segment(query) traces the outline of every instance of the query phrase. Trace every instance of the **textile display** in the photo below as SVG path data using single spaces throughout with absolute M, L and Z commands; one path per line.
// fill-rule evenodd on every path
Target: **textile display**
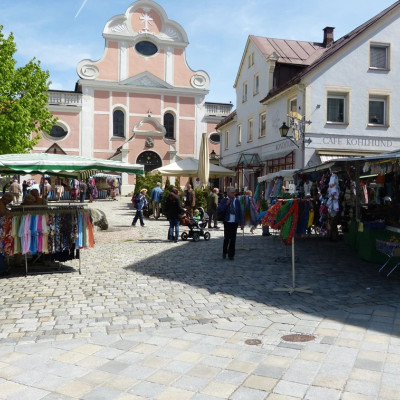
M 244 225 L 251 226 L 256 226 L 257 224 L 258 213 L 258 209 L 256 204 L 252 196 L 246 195 L 244 195 L 240 197 L 240 203 L 242 210 L 244 218 Z M 233 203 L 232 201 L 231 206 Z M 234 214 L 234 209 L 233 212 Z
M 79 254 L 78 250 L 84 248 L 94 247 L 94 239 L 93 224 L 91 214 L 89 210 L 49 210 L 47 213 L 42 210 L 17 213 L 0 218 L 0 254 L 7 256 L 12 256 L 16 254 L 35 254 L 39 253 L 52 254 L 54 259 L 64 261 L 75 258 L 79 258 Z
M 312 220 L 311 213 L 313 214 L 312 204 L 310 200 L 298 199 L 291 199 L 289 200 L 279 200 L 268 209 L 262 221 L 263 226 L 267 225 L 274 229 L 280 229 L 280 236 L 283 243 L 287 245 L 291 245 L 294 233 L 305 234 L 311 220 Z

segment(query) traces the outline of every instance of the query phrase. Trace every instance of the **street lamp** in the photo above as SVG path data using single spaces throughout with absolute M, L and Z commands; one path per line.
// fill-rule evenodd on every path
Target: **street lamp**
M 305 125 L 309 125 L 313 122 L 309 121 L 305 121 L 305 116 L 302 117 L 300 114 L 294 113 L 289 114 L 289 125 L 288 127 L 284 121 L 282 125 L 279 129 L 280 134 L 282 138 L 287 138 L 298 147 L 301 151 L 302 160 L 301 167 L 304 168 L 305 160 L 305 143 L 309 144 L 313 141 L 309 138 L 305 139 Z M 294 136 L 288 136 L 289 130 L 292 129 Z

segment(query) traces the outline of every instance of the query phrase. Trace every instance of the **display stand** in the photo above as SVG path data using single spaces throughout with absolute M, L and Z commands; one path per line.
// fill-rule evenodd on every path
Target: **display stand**
M 388 257 L 387 261 L 381 266 L 378 272 L 381 273 L 391 261 L 397 262 L 396 263 L 387 274 L 386 277 L 389 277 L 400 265 L 400 242 L 390 242 L 376 239 L 376 247 L 378 251 L 384 254 Z
M 244 228 L 242 231 L 242 245 L 237 247 L 236 246 L 236 250 L 245 250 L 250 251 L 248 250 L 253 250 L 253 248 L 245 247 L 244 244 Z
M 286 285 L 282 288 L 276 288 L 272 290 L 275 291 L 281 291 L 288 292 L 290 295 L 296 292 L 304 293 L 313 294 L 313 290 L 311 290 L 307 287 L 296 287 L 295 282 L 295 257 L 294 240 L 294 236 L 292 239 L 292 269 L 292 286 Z

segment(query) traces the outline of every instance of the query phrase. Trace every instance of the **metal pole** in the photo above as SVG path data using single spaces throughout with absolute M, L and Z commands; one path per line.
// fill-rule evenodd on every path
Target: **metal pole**
M 295 289 L 295 255 L 294 241 L 294 237 L 293 235 L 292 242 L 292 288 Z

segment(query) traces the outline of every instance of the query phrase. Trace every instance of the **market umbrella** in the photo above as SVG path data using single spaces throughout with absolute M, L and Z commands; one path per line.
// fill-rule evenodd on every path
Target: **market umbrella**
M 198 160 L 193 158 L 187 158 L 176 162 L 172 163 L 168 165 L 155 169 L 150 172 L 154 173 L 158 173 L 164 176 L 177 176 L 198 177 Z M 230 176 L 235 176 L 235 171 L 226 168 L 218 165 L 210 164 L 209 167 L 209 178 L 216 178 Z
M 106 172 L 112 172 L 144 175 L 144 165 L 126 163 L 119 161 L 100 159 L 71 155 L 44 153 L 31 153 L 27 154 L 12 154 L 0 155 L 0 174 L 27 173 L 50 174 L 71 177 L 75 177 L 81 180 L 90 176 L 99 171 Z
M 198 169 L 198 173 L 197 175 L 200 180 L 200 185 L 202 188 L 207 187 L 209 179 L 209 168 L 210 164 L 209 159 L 209 149 L 208 142 L 207 133 L 203 133 L 202 136 L 199 154 Z

